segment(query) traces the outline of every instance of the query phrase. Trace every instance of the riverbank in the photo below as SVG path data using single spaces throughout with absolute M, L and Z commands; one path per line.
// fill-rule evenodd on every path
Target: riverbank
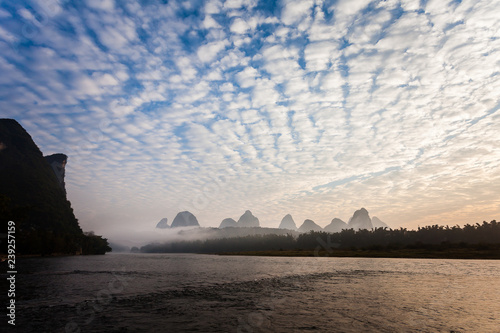
M 286 250 L 262 251 L 221 252 L 216 254 L 224 255 L 259 256 L 288 257 L 356 257 L 379 258 L 398 258 L 431 259 L 500 259 L 500 250 L 487 250 L 465 249 L 457 248 L 459 249 L 434 250 L 418 249 L 377 250 L 363 250 L 337 249 L 329 251 L 323 250 L 318 251 L 312 250 Z

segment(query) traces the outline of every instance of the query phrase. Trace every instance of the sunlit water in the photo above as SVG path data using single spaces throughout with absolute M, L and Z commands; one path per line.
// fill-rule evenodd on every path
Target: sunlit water
M 296 258 L 221 256 L 180 254 L 108 254 L 104 256 L 86 256 L 24 259 L 18 260 L 17 293 L 17 332 L 301 332 L 305 331 L 326 332 L 500 332 L 500 261 L 474 260 L 445 260 L 342 258 Z

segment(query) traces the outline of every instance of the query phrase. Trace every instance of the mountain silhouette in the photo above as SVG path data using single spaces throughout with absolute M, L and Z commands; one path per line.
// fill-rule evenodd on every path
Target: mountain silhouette
M 288 214 L 284 216 L 279 226 L 280 229 L 284 229 L 297 230 L 296 224 L 295 223 L 291 215 L 289 214 Z

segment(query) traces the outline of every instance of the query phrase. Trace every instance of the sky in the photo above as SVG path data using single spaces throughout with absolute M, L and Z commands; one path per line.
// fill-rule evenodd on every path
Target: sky
M 290 212 L 298 225 L 308 218 L 325 227 L 335 216 L 345 221 L 362 206 L 392 227 L 415 228 L 431 224 L 456 225 L 500 219 L 500 1 L 325 0 L 275 1 L 251 0 L 126 1 L 98 0 L 77 1 L 57 0 L 9 1 L 0 1 L 0 117 L 16 119 L 28 131 L 44 154 L 66 153 L 69 157 L 66 173 L 67 195 L 83 230 L 124 238 L 153 229 L 160 218 L 167 217 L 170 224 L 178 211 L 192 211 L 203 227 L 217 227 L 224 218 L 238 219 L 248 208 L 259 218 L 262 226 L 277 227 L 283 216 Z

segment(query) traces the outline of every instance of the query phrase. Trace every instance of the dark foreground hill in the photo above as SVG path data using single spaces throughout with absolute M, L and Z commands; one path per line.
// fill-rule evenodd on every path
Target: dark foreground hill
M 12 119 L 0 119 L 0 221 L 4 227 L 10 220 L 15 222 L 16 248 L 17 254 L 74 254 L 78 253 L 89 254 L 102 254 L 110 250 L 106 240 L 99 236 L 83 233 L 74 214 L 70 203 L 67 199 L 64 184 L 64 169 L 67 159 L 67 155 L 59 154 L 45 158 L 27 131 L 16 121 Z M 5 251 L 4 245 L 0 251 Z

